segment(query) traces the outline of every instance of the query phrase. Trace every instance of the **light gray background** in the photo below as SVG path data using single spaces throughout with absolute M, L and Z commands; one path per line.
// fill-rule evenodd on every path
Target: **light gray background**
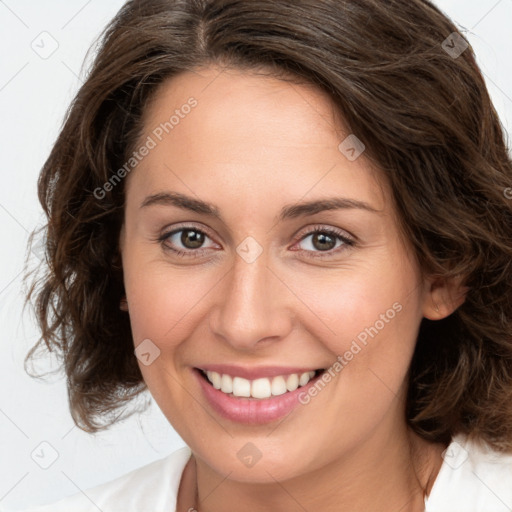
M 57 376 L 46 382 L 32 379 L 24 373 L 23 358 L 38 336 L 29 308 L 23 314 L 23 269 L 29 232 L 44 221 L 36 193 L 36 183 L 39 171 L 48 155 L 60 128 L 65 111 L 81 83 L 82 66 L 87 50 L 103 28 L 123 4 L 123 0 L 45 0 L 0 0 L 0 106 L 2 114 L 0 126 L 0 229 L 1 241 L 0 264 L 0 372 L 0 508 L 18 510 L 31 505 L 46 503 L 106 481 L 135 468 L 167 455 L 184 444 L 154 404 L 146 413 L 137 415 L 103 433 L 90 435 L 74 427 L 68 409 L 65 382 Z M 437 0 L 437 4 L 454 20 L 475 50 L 495 105 L 509 134 L 512 126 L 512 0 Z M 30 268 L 38 261 L 36 256 L 29 255 Z M 55 462 L 45 469 L 40 466 L 48 465 L 58 455 Z M 51 56 L 46 55 L 53 47 L 57 48 Z

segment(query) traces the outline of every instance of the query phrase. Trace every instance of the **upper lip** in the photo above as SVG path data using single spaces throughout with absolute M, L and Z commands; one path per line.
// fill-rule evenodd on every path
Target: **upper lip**
M 206 365 L 197 366 L 197 368 L 206 372 L 209 371 L 213 371 L 222 374 L 227 374 L 234 377 L 238 376 L 249 380 L 253 380 L 258 378 L 271 377 L 282 375 L 287 375 L 296 373 L 300 375 L 300 374 L 321 369 L 321 366 L 313 367 L 295 367 L 273 366 L 267 366 L 251 367 L 227 364 L 208 364 Z

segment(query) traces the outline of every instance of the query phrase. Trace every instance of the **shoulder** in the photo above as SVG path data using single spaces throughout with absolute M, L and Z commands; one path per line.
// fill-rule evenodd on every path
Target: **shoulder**
M 512 453 L 501 453 L 494 450 L 484 442 L 478 443 L 470 441 L 463 435 L 458 435 L 453 438 L 451 443 L 443 454 L 443 463 L 426 503 L 426 512 L 452 512 L 456 510 L 463 510 L 467 512 L 509 512 L 512 508 Z
M 191 455 L 190 447 L 183 447 L 168 456 L 136 469 L 104 484 L 86 490 L 63 499 L 55 503 L 35 508 L 28 509 L 22 512 L 96 512 L 100 511 L 105 512 L 170 512 L 175 510 L 177 493 L 184 468 Z

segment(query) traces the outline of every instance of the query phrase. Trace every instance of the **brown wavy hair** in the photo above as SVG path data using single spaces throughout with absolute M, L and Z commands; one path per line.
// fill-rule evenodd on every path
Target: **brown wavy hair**
M 38 195 L 48 220 L 45 227 L 47 268 L 26 294 L 28 303 L 32 298 L 42 335 L 25 360 L 32 361 L 38 348 L 57 353 L 65 370 L 72 418 L 79 427 L 92 433 L 131 413 L 126 405 L 146 388 L 135 357 L 128 315 L 118 308 L 124 293 L 118 241 L 124 213 L 124 181 L 98 199 L 93 192 L 108 182 L 136 148 L 146 106 L 164 80 L 183 72 L 214 64 L 248 70 L 264 70 L 273 77 L 295 77 L 328 93 L 349 130 L 366 144 L 366 154 L 390 183 L 402 231 L 411 243 L 423 273 L 449 279 L 461 275 L 469 290 L 464 303 L 451 315 L 441 321 L 422 320 L 410 369 L 406 414 L 408 425 L 424 439 L 446 443 L 458 432 L 486 441 L 499 450 L 512 450 L 512 200 L 506 198 L 512 184 L 512 164 L 501 125 L 470 45 L 460 56 L 450 55 L 442 44 L 447 39 L 451 48 L 458 28 L 428 0 L 128 0 L 102 33 L 92 67 L 69 109 L 61 131 L 38 179 Z

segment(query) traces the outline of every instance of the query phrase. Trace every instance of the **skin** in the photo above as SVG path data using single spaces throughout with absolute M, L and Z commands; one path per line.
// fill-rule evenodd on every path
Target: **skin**
M 350 133 L 338 118 L 328 97 L 311 86 L 291 83 L 245 71 L 212 67 L 181 74 L 163 84 L 145 113 L 142 141 L 193 96 L 198 103 L 149 153 L 127 178 L 125 218 L 120 237 L 126 294 L 135 346 L 149 338 L 160 350 L 160 356 L 147 366 L 139 363 L 146 385 L 166 417 L 194 453 L 184 471 L 178 497 L 178 510 L 225 511 L 227 503 L 243 503 L 243 511 L 312 511 L 423 510 L 423 492 L 429 493 L 441 464 L 444 446 L 424 441 L 407 428 L 404 412 L 407 372 L 422 317 L 438 320 L 451 314 L 464 299 L 457 284 L 423 277 L 408 242 L 401 238 L 388 184 L 363 155 L 350 162 L 337 147 Z M 209 363 L 229 363 L 251 366 L 267 365 L 329 367 L 350 348 L 353 339 L 397 302 L 403 307 L 308 405 L 298 407 L 282 421 L 258 426 L 243 425 L 222 418 L 212 411 L 190 369 Z M 355 208 L 326 211 L 277 223 L 278 212 L 286 205 L 335 196 L 368 202 L 378 213 Z M 160 203 L 140 208 L 147 196 L 166 191 L 178 192 L 217 205 L 223 220 Z M 156 238 L 185 224 L 206 233 L 201 257 L 178 256 L 165 246 L 193 253 L 195 245 L 182 245 L 181 232 L 160 243 Z M 310 232 L 317 226 L 337 229 L 356 240 L 354 247 L 337 240 L 326 251 Z M 235 250 L 248 235 L 254 238 L 264 251 L 253 263 L 247 263 Z M 251 469 L 239 461 L 237 452 L 250 441 L 263 455 Z

